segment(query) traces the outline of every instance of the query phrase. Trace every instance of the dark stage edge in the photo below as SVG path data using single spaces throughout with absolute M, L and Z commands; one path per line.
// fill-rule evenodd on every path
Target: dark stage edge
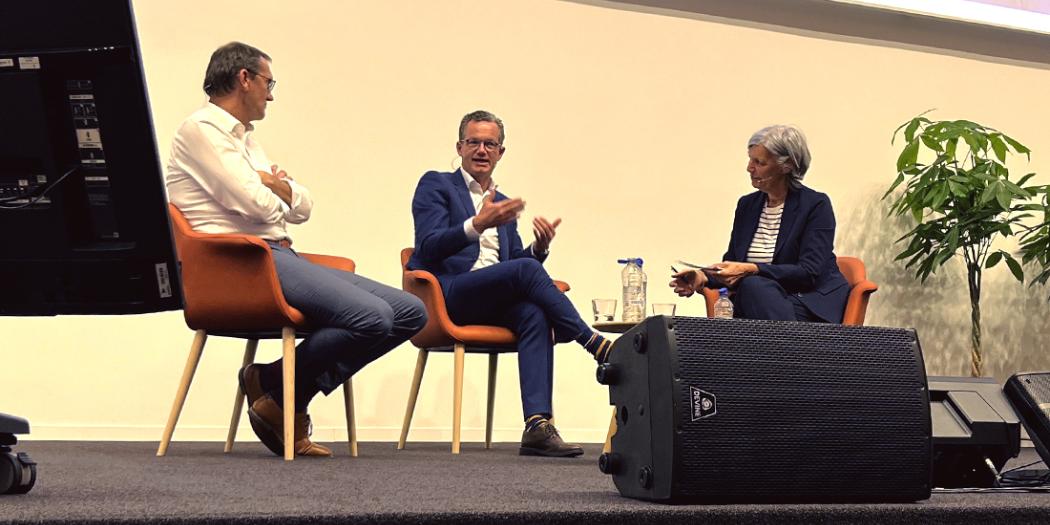
M 174 442 L 165 458 L 155 457 L 155 442 L 26 442 L 20 443 L 14 450 L 29 453 L 39 464 L 38 484 L 28 495 L 0 497 L 0 523 L 69 523 L 268 524 L 279 523 L 344 524 L 409 523 L 594 524 L 611 525 L 669 523 L 1045 523 L 1050 521 L 1050 495 L 1029 493 L 993 494 L 936 494 L 929 500 L 913 504 L 815 505 L 663 505 L 622 498 L 596 465 L 601 445 L 585 445 L 586 455 L 573 459 L 518 457 L 516 444 L 498 444 L 490 451 L 475 443 L 464 444 L 461 456 L 452 456 L 446 443 L 412 443 L 400 453 L 389 443 L 361 443 L 359 458 L 349 458 L 345 443 L 330 444 L 338 455 L 330 459 L 299 459 L 287 464 L 254 442 L 238 443 L 231 454 L 222 454 L 222 443 Z M 1036 460 L 1033 449 L 1024 450 L 1021 459 Z

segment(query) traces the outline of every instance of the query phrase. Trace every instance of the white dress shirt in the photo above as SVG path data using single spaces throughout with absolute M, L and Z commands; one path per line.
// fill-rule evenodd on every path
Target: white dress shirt
M 477 260 L 471 269 L 472 271 L 494 265 L 499 262 L 499 248 L 498 227 L 492 227 L 478 233 L 473 225 L 473 216 L 464 221 L 464 230 L 468 238 L 472 240 L 480 240 L 480 252 Z M 488 191 L 483 190 L 478 182 L 464 170 L 459 169 L 470 194 L 476 212 L 480 211 L 484 200 L 489 193 L 496 193 L 497 186 L 492 182 Z
M 251 138 L 252 126 L 246 126 L 220 107 L 209 103 L 185 119 L 173 138 L 170 158 L 166 170 L 166 183 L 170 202 L 180 209 L 195 231 L 207 233 L 242 233 L 277 241 L 289 238 L 285 223 L 301 224 L 309 218 L 313 204 L 308 189 L 289 179 L 285 179 L 291 188 L 292 201 L 290 206 L 263 184 L 257 171 L 271 172 L 271 163 L 260 146 Z

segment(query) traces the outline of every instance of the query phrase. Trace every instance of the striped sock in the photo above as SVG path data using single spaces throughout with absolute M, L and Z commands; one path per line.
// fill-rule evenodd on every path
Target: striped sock
M 533 430 L 545 422 L 548 422 L 550 416 L 546 414 L 535 414 L 526 418 L 525 423 L 525 431 L 528 432 Z
M 596 332 L 592 332 L 589 336 L 584 335 L 577 339 L 584 348 L 594 356 L 595 360 L 599 363 L 605 363 L 608 359 L 612 344 L 610 340 Z

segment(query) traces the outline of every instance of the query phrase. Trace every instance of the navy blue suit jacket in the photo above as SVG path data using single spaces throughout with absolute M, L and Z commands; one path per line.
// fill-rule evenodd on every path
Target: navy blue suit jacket
M 788 192 L 771 263 L 757 263 L 759 270 L 758 275 L 775 280 L 789 293 L 800 297 L 804 305 L 821 318 L 829 322 L 841 323 L 849 290 L 848 283 L 839 271 L 833 249 L 836 222 L 831 203 L 827 195 L 802 186 Z M 744 261 L 758 225 L 760 216 L 766 201 L 766 195 L 760 190 L 740 198 L 736 209 L 729 247 L 723 257 L 725 261 Z
M 469 272 L 480 255 L 480 240 L 469 240 L 462 224 L 477 213 L 460 169 L 452 173 L 431 171 L 424 174 L 417 185 L 412 204 L 412 210 L 415 227 L 415 250 L 408 263 L 408 269 L 421 269 L 431 272 L 440 279 L 445 276 Z M 500 261 L 524 257 L 531 257 L 543 261 L 546 256 L 534 256 L 531 249 L 523 248 L 516 221 L 498 226 L 499 252 Z M 495 201 L 506 200 L 506 196 L 497 191 Z

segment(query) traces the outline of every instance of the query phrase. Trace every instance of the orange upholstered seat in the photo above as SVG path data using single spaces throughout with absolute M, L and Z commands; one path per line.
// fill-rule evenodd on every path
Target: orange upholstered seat
M 258 237 L 236 234 L 208 234 L 195 232 L 177 207 L 169 203 L 169 214 L 180 264 L 184 301 L 184 315 L 188 327 L 196 332 L 157 455 L 164 456 L 169 445 L 208 336 L 213 335 L 247 339 L 243 365 L 254 362 L 258 340 L 280 338 L 283 342 L 284 455 L 286 460 L 294 459 L 293 440 L 295 341 L 296 335 L 309 332 L 308 320 L 297 310 L 286 303 L 278 280 L 269 245 Z M 356 435 L 353 417 L 352 381 L 348 380 L 343 384 L 351 455 L 357 456 Z M 348 258 L 300 253 L 302 257 L 315 263 L 346 271 L 355 271 L 355 263 Z M 238 386 L 225 451 L 232 450 L 245 395 Z
M 411 338 L 411 342 L 420 349 L 400 438 L 397 449 L 404 449 L 429 352 L 454 352 L 453 433 L 452 452 L 457 455 L 460 451 L 460 428 L 462 409 L 463 368 L 465 353 L 481 353 L 489 355 L 488 400 L 486 426 L 486 448 L 491 447 L 492 419 L 494 403 L 496 373 L 499 353 L 516 351 L 517 339 L 510 330 L 502 327 L 485 325 L 456 325 L 449 317 L 441 287 L 435 276 L 429 272 L 421 270 L 408 270 L 407 265 L 414 248 L 406 248 L 401 251 L 402 282 L 403 289 L 420 298 L 426 307 L 428 321 L 424 328 Z M 553 281 L 562 292 L 569 291 L 569 285 L 561 281 Z

